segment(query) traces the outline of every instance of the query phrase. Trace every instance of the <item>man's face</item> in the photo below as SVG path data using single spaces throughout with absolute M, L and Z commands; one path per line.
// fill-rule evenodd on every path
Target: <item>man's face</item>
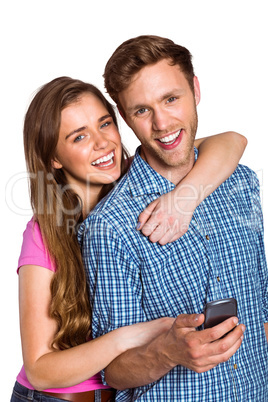
M 178 65 L 171 66 L 166 58 L 153 65 L 146 66 L 138 73 L 134 77 L 129 87 L 119 94 L 119 99 L 126 122 L 135 133 L 142 145 L 142 149 L 141 156 L 159 173 L 165 177 L 169 176 L 169 172 L 173 175 L 174 170 L 180 171 L 180 175 L 187 174 L 192 167 L 194 159 L 193 145 L 197 128 L 197 117 L 196 106 L 199 102 L 200 98 L 199 82 L 195 76 L 194 81 L 194 94 L 191 89 L 187 80 Z

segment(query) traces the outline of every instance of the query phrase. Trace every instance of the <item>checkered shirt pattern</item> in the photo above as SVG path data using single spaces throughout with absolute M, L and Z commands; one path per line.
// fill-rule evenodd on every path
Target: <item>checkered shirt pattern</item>
M 93 338 L 119 327 L 166 316 L 174 317 L 183 313 L 202 313 L 206 302 L 220 298 L 233 297 L 237 299 L 239 321 L 247 326 L 241 348 L 228 361 L 207 372 L 198 374 L 182 366 L 177 366 L 159 380 L 146 386 L 117 392 L 117 401 L 213 401 L 253 401 L 257 402 L 268 401 L 268 348 L 263 324 L 268 321 L 268 278 L 263 239 L 262 216 L 258 180 L 255 173 L 240 164 L 233 175 L 199 205 L 195 211 L 188 232 L 175 242 L 162 246 L 157 243 L 152 243 L 136 229 L 139 214 L 152 201 L 161 195 L 174 189 L 174 185 L 154 171 L 139 155 L 137 151 L 131 168 L 117 186 L 96 208 L 80 227 L 78 237 L 82 250 L 89 288 L 93 315 L 92 322 Z

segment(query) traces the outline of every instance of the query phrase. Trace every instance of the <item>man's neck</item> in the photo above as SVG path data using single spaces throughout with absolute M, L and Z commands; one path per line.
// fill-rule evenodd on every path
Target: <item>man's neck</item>
M 141 148 L 140 155 L 142 159 L 146 161 L 156 172 L 171 182 L 175 185 L 176 185 L 190 172 L 193 167 L 195 159 L 194 150 L 194 148 L 189 159 L 186 163 L 179 164 L 176 166 L 167 166 L 166 164 L 162 163 L 159 161 L 156 163 L 154 159 L 147 156 L 144 152 L 142 146 Z

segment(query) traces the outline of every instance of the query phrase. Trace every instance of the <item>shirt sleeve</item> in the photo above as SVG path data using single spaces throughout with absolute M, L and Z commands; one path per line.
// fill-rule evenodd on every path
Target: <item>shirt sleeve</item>
M 255 231 L 256 235 L 256 244 L 258 263 L 259 272 L 261 288 L 262 299 L 263 303 L 262 308 L 264 316 L 264 322 L 268 322 L 268 272 L 265 251 L 264 238 L 263 217 L 261 203 L 260 192 L 260 188 L 259 181 L 256 174 L 254 172 L 252 175 L 252 226 Z
M 44 244 L 41 233 L 38 223 L 31 219 L 28 223 L 26 228 L 23 234 L 23 239 L 20 257 L 19 258 L 17 272 L 19 272 L 20 267 L 24 265 L 35 265 L 43 267 L 55 272 L 56 267 L 47 250 Z
M 138 261 L 134 259 L 123 240 L 119 230 L 112 226 L 99 216 L 95 216 L 91 221 L 89 226 L 83 236 L 82 253 L 88 281 L 90 294 L 90 298 L 92 309 L 92 334 L 94 338 L 104 334 L 119 327 L 132 324 L 138 322 L 146 321 L 146 317 L 142 307 L 142 286 Z

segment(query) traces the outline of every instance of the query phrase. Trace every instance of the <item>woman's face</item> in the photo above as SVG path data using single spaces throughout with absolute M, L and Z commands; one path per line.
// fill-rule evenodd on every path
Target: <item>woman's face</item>
M 61 115 L 61 122 L 55 160 L 52 163 L 54 168 L 58 169 L 62 168 L 69 183 L 78 194 L 82 193 L 86 190 L 93 191 L 97 195 L 104 184 L 111 183 L 119 178 L 121 171 L 121 161 L 122 153 L 121 140 L 116 126 L 110 114 L 100 100 L 94 95 L 86 92 L 79 100 L 62 110 Z

